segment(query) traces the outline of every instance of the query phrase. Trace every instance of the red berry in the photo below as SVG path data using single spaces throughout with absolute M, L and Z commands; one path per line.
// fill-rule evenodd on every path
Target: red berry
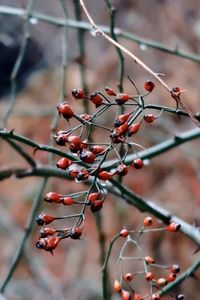
M 72 93 L 72 96 L 76 99 L 83 99 L 85 96 L 84 91 L 81 89 L 73 89 L 71 93 Z
M 127 122 L 129 118 L 130 114 L 131 113 L 126 113 L 128 114 L 119 115 L 115 121 L 114 123 L 114 127 L 118 127 Z
M 176 274 L 174 273 L 170 273 L 167 277 L 167 282 L 171 282 L 175 281 L 176 278 Z
M 141 169 L 142 168 L 144 164 L 142 159 L 138 158 L 134 160 L 132 164 L 132 168 L 133 167 L 136 169 Z
M 102 200 L 96 200 L 91 203 L 91 207 L 90 208 L 93 213 L 98 212 L 96 211 L 100 211 L 103 206 L 103 202 L 105 201 Z
M 58 132 L 60 133 L 57 133 L 54 137 L 56 144 L 60 146 L 65 146 L 66 142 L 67 142 L 68 138 L 69 135 L 63 132 Z
M 141 125 L 141 123 L 139 122 L 134 124 L 133 123 L 130 127 L 129 125 L 128 134 L 129 138 L 130 137 L 134 134 L 137 133 Z
M 97 108 L 102 105 L 103 101 L 102 97 L 97 93 L 94 93 L 90 95 L 90 100 L 95 104 L 96 108 Z
M 155 263 L 155 261 L 152 257 L 148 256 L 147 257 L 146 255 L 145 260 L 147 264 L 151 264 Z
M 116 94 L 111 88 L 107 87 L 105 89 L 106 93 L 110 96 L 116 96 Z
M 114 291 L 119 293 L 121 290 L 121 285 L 119 281 L 117 280 L 115 280 L 114 283 Z
M 173 265 L 169 267 L 170 271 L 175 274 L 178 274 L 180 271 L 180 266 L 175 264 L 173 264 Z
M 160 300 L 162 298 L 157 294 L 152 294 L 151 298 L 149 299 L 152 300 Z
M 135 293 L 133 297 L 133 300 L 143 300 L 143 299 L 140 295 Z
M 45 249 L 43 250 L 48 251 L 52 252 L 55 249 L 62 238 L 60 237 L 49 237 L 45 238 L 41 238 L 36 244 L 36 247 L 40 249 Z
M 80 151 L 83 147 L 82 141 L 81 141 L 80 137 L 76 136 L 69 136 L 68 139 L 69 147 L 72 153 L 73 152 L 75 153 Z
M 66 158 L 62 158 L 58 161 L 57 161 L 56 165 L 58 169 L 59 168 L 63 170 L 66 170 L 72 163 L 72 161 L 70 159 Z
M 124 164 L 120 164 L 120 166 L 119 164 L 116 170 L 116 174 L 119 175 L 123 176 L 127 175 L 128 171 L 128 167 Z
M 59 113 L 60 114 L 66 119 L 68 120 L 74 116 L 74 113 L 72 109 L 67 103 L 68 102 L 66 102 L 59 104 L 57 107 L 57 109 Z
M 128 127 L 128 123 L 124 123 L 124 124 L 120 126 L 114 130 L 113 134 L 116 138 L 116 135 L 118 137 L 126 134 L 128 130 L 129 126 Z
M 152 92 L 155 86 L 155 84 L 151 81 L 149 80 L 145 82 L 144 85 L 145 90 L 149 91 L 147 92 Z
M 172 232 L 176 232 L 180 230 L 181 226 L 181 225 L 176 223 L 173 223 L 169 224 L 166 228 L 167 231 Z
M 125 290 L 122 290 L 122 300 L 131 300 L 131 296 L 129 292 Z
M 146 280 L 151 281 L 154 279 L 154 274 L 151 272 L 147 272 L 145 276 Z
M 150 123 L 151 123 L 157 118 L 152 114 L 148 114 L 143 117 L 145 122 Z
M 131 281 L 133 278 L 133 274 L 131 273 L 126 273 L 123 277 L 124 280 L 127 281 Z
M 48 227 L 45 227 L 41 229 L 40 232 L 40 236 L 41 238 L 45 238 L 45 237 L 54 235 L 56 232 L 56 230 L 52 228 Z
M 114 174 L 115 173 L 113 173 L 106 171 L 100 171 L 97 176 L 100 180 L 105 181 L 106 181 L 112 178 Z
M 53 202 L 54 203 L 61 203 L 61 199 L 62 195 L 54 192 L 51 192 L 47 193 L 44 197 L 44 201 L 51 203 Z
M 143 222 L 144 224 L 144 226 L 151 226 L 153 223 L 153 219 L 150 217 L 146 217 Z
M 64 197 L 62 200 L 63 205 L 72 205 L 74 202 L 74 200 L 70 197 Z
M 90 164 L 94 162 L 96 158 L 95 154 L 93 152 L 89 151 L 82 151 L 80 155 L 80 159 L 84 162 L 86 163 L 90 163 Z
M 87 180 L 89 176 L 89 172 L 86 170 L 82 170 L 80 171 L 79 171 L 76 177 L 77 180 L 80 181 Z
M 36 221 L 39 226 L 41 226 L 49 224 L 56 219 L 52 216 L 44 213 L 39 214 L 36 218 Z
M 90 151 L 94 153 L 96 155 L 103 154 L 104 150 L 105 150 L 102 146 L 98 145 L 95 145 L 90 147 Z
M 71 228 L 70 231 L 70 235 L 69 233 L 70 238 L 75 239 L 75 240 L 80 239 L 81 234 L 82 236 L 82 231 L 83 231 L 81 227 L 74 227 L 76 228 Z
M 91 120 L 92 116 L 88 114 L 83 114 L 78 116 L 84 120 L 88 121 Z
M 129 235 L 129 231 L 126 229 L 122 229 L 120 232 L 120 236 L 121 236 L 125 238 Z
M 115 100 L 118 105 L 121 105 L 127 102 L 130 98 L 131 97 L 127 94 L 125 93 L 122 93 L 118 94 Z
M 100 193 L 90 193 L 88 196 L 88 200 L 89 202 L 93 202 L 98 199 L 100 198 Z
M 79 173 L 79 170 L 71 170 L 70 169 L 69 174 L 72 178 L 76 178 Z

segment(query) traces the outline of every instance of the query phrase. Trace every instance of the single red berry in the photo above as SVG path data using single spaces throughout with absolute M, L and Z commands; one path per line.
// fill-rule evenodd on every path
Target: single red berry
M 118 105 L 121 105 L 127 102 L 130 98 L 131 97 L 127 94 L 125 93 L 122 93 L 118 94 L 115 100 Z
M 122 229 L 120 232 L 120 236 L 121 236 L 125 238 L 129 235 L 129 231 L 126 229 Z
M 177 274 L 180 272 L 180 266 L 176 264 L 174 264 L 169 267 L 169 268 L 172 273 Z
M 143 300 L 143 299 L 139 294 L 135 293 L 133 297 L 133 300 Z
M 76 178 L 79 173 L 79 170 L 74 169 L 76 170 L 71 170 L 70 169 L 69 174 L 72 178 Z
M 39 214 L 36 218 L 36 221 L 39 226 L 41 226 L 49 224 L 56 219 L 52 216 L 44 213 Z
M 176 232 L 180 230 L 181 226 L 181 225 L 176 223 L 173 223 L 169 224 L 166 228 L 167 231 L 172 232 Z
M 70 238 L 75 239 L 75 240 L 80 239 L 80 237 L 82 234 L 83 229 L 80 227 L 75 227 L 70 229 L 70 235 L 69 233 Z
M 131 273 L 126 273 L 125 275 L 124 273 L 123 279 L 126 281 L 132 281 L 133 277 L 133 274 Z
M 88 171 L 83 169 L 84 170 L 79 171 L 76 177 L 77 180 L 80 181 L 87 180 L 89 176 L 90 175 Z
M 155 263 L 155 261 L 152 257 L 148 256 L 147 257 L 146 255 L 145 260 L 147 264 L 151 264 Z
M 51 203 L 53 202 L 54 203 L 60 203 L 61 201 L 61 199 L 62 195 L 54 192 L 48 192 L 44 197 L 44 201 Z
M 131 113 L 126 113 L 128 114 L 119 115 L 115 121 L 114 123 L 114 127 L 118 127 L 127 122 L 129 118 L 130 114 Z
M 71 197 L 66 197 L 62 198 L 62 201 L 63 205 L 71 205 L 75 202 L 74 201 Z
M 184 92 L 182 91 L 181 90 L 179 87 L 173 87 L 172 90 L 172 94 L 176 94 L 174 95 L 179 97 L 181 94 L 181 92 Z
M 102 200 L 96 200 L 92 202 L 90 208 L 93 213 L 94 213 L 101 210 L 103 206 L 103 202 L 105 201 Z
M 82 140 L 81 141 L 80 137 L 76 136 L 69 136 L 68 138 L 68 142 L 71 153 L 72 152 L 76 153 L 80 151 L 83 147 Z
M 132 164 L 132 168 L 133 167 L 136 169 L 141 169 L 142 168 L 144 164 L 142 159 L 138 158 L 134 160 Z
M 43 227 L 45 228 L 41 228 L 40 232 L 40 236 L 41 238 L 45 238 L 45 237 L 54 235 L 56 232 L 56 230 L 52 228 L 48 227 Z
M 170 273 L 167 277 L 167 282 L 171 282 L 175 281 L 176 278 L 176 274 L 174 273 Z
M 58 160 L 56 164 L 57 168 L 59 168 L 63 170 L 66 170 L 72 163 L 73 162 L 69 159 L 64 157 L 65 158 L 60 158 L 62 159 Z
M 103 154 L 104 150 L 105 150 L 102 146 L 98 145 L 94 145 L 90 147 L 90 151 L 94 153 L 96 155 L 98 155 Z
M 136 123 L 135 123 L 130 126 L 129 127 L 128 132 L 128 136 L 131 137 L 131 136 L 139 131 L 141 124 L 142 123 L 138 122 Z
M 116 174 L 122 176 L 123 176 L 127 175 L 128 171 L 128 167 L 124 164 L 120 164 L 120 166 L 119 164 L 116 170 Z
M 121 136 L 126 134 L 128 130 L 129 126 L 128 127 L 128 123 L 124 123 L 124 124 L 115 129 L 116 130 L 112 133 L 116 136 Z
M 80 158 L 83 162 L 91 164 L 92 163 L 95 161 L 96 157 L 94 153 L 90 151 L 85 151 L 85 150 L 81 152 L 80 157 Z
M 124 290 L 121 291 L 122 295 L 122 300 L 131 300 L 131 295 L 128 291 Z
M 117 280 L 115 280 L 114 283 L 114 291 L 118 293 L 121 291 L 121 285 L 119 281 Z
M 96 92 L 90 95 L 90 100 L 95 104 L 96 108 L 97 108 L 102 105 L 103 101 L 102 97 Z
M 99 199 L 100 197 L 100 193 L 91 193 L 87 196 L 89 197 L 87 198 L 89 202 L 94 202 L 94 201 Z
M 149 80 L 145 82 L 144 85 L 145 90 L 149 91 L 147 92 L 152 92 L 155 86 L 155 84 L 150 80 Z
M 152 300 L 160 300 L 162 298 L 157 294 L 152 294 L 151 298 L 149 299 Z
M 105 89 L 106 93 L 110 96 L 116 96 L 116 94 L 111 88 L 107 87 Z
M 164 278 L 160 278 L 156 280 L 156 285 L 160 287 L 162 287 L 166 285 L 167 284 L 167 280 Z
M 145 276 L 146 280 L 148 281 L 152 281 L 154 278 L 154 274 L 151 272 L 147 272 Z
M 41 238 L 36 244 L 36 247 L 40 249 L 44 249 L 45 251 L 49 251 L 51 252 L 57 247 L 59 242 L 60 242 L 62 238 L 60 237 L 49 237 L 45 238 Z
M 60 114 L 66 119 L 68 120 L 74 116 L 74 113 L 72 109 L 67 103 L 68 102 L 66 102 L 59 104 L 57 107 L 57 109 L 59 113 Z
M 68 141 L 68 137 L 69 135 L 63 132 L 64 133 L 60 132 L 58 133 L 57 133 L 54 137 L 56 144 L 60 146 L 65 146 L 66 142 Z
M 143 117 L 145 122 L 150 123 L 151 123 L 157 118 L 152 114 L 148 114 Z
M 150 217 L 146 217 L 143 222 L 144 224 L 144 226 L 151 226 L 153 223 L 153 219 Z
M 85 96 L 83 89 L 73 89 L 71 93 L 72 93 L 72 96 L 76 99 L 83 99 Z
M 106 171 L 100 171 L 97 176 L 100 180 L 105 181 L 106 181 L 112 178 L 114 174 L 114 173 Z

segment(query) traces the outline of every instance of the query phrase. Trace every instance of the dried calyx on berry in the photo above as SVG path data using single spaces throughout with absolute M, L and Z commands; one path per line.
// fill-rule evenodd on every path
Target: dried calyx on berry
M 52 253 L 53 255 L 53 252 L 52 252 L 58 245 L 62 238 L 63 237 L 52 237 L 40 238 L 38 242 L 36 243 L 36 247 L 39 249 L 45 249 L 43 250 L 48 251 Z
M 77 88 L 74 89 L 71 91 L 72 95 L 75 99 L 83 99 L 85 96 L 83 89 L 75 89 Z
M 49 224 L 55 220 L 55 217 L 52 216 L 44 213 L 42 213 L 38 215 L 35 220 L 36 220 L 37 224 L 40 226 L 46 225 Z
M 69 237 L 76 240 L 79 239 L 80 239 L 81 235 L 82 235 L 83 229 L 80 227 L 73 227 L 75 228 L 71 228 L 69 232 Z

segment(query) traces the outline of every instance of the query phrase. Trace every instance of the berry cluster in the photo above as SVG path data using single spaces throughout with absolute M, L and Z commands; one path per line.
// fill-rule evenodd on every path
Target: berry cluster
M 68 129 L 57 132 L 54 137 L 56 144 L 63 147 L 68 147 L 69 150 L 66 155 L 57 161 L 57 167 L 65 172 L 67 171 L 70 177 L 78 182 L 83 182 L 87 181 L 90 185 L 89 189 L 86 191 L 69 195 L 63 195 L 53 192 L 48 193 L 43 197 L 46 202 L 64 205 L 64 206 L 81 205 L 81 210 L 79 214 L 59 217 L 54 217 L 44 213 L 37 216 L 36 221 L 40 226 L 47 225 L 58 219 L 75 219 L 75 223 L 73 227 L 56 230 L 52 228 L 42 228 L 39 240 L 36 247 L 52 252 L 61 240 L 69 237 L 75 239 L 79 239 L 83 230 L 85 218 L 85 211 L 88 206 L 93 213 L 100 211 L 103 206 L 106 195 L 105 182 L 112 179 L 115 175 L 122 176 L 126 176 L 129 170 L 126 160 L 127 155 L 133 152 L 135 153 L 135 159 L 131 162 L 130 167 L 136 170 L 143 168 L 144 162 L 138 155 L 137 149 L 142 147 L 133 141 L 133 137 L 141 128 L 142 122 L 151 123 L 161 115 L 146 114 L 146 109 L 143 98 L 153 91 L 155 84 L 151 81 L 147 81 L 144 85 L 145 93 L 142 95 L 138 94 L 134 96 L 124 93 L 117 93 L 110 88 L 105 87 L 105 94 L 98 92 L 93 93 L 87 96 L 82 89 L 72 89 L 72 95 L 76 101 L 89 101 L 96 109 L 93 114 L 77 114 L 69 104 L 69 102 L 64 102 L 58 105 L 57 108 L 59 115 L 70 123 L 71 119 L 76 125 Z M 119 107 L 123 107 L 124 113 L 117 115 L 111 128 L 101 125 L 98 118 L 109 109 L 112 110 Z M 106 138 L 106 142 L 95 142 L 91 135 L 94 128 L 103 131 Z M 115 157 L 113 161 L 108 161 L 108 156 Z
M 176 279 L 177 275 L 180 271 L 179 265 L 175 264 L 165 266 L 158 264 L 154 258 L 143 253 L 143 249 L 141 241 L 142 236 L 147 233 L 161 231 L 166 231 L 174 233 L 179 231 L 180 225 L 175 223 L 171 223 L 167 226 L 163 228 L 150 228 L 154 224 L 152 217 L 145 217 L 142 228 L 138 230 L 129 231 L 123 228 L 117 237 L 119 238 L 121 237 L 126 239 L 120 251 L 118 261 L 118 265 L 120 272 L 120 280 L 116 279 L 114 282 L 114 291 L 120 294 L 122 300 L 142 300 L 146 299 L 153 300 L 161 300 L 160 292 L 164 286 Z M 146 294 L 142 296 L 142 295 L 138 293 L 137 288 L 133 286 L 137 276 L 143 279 L 148 285 L 148 290 Z M 127 260 L 137 262 L 141 261 L 143 267 L 137 271 L 135 271 L 136 267 L 129 263 L 129 268 L 134 268 L 134 272 L 124 272 L 124 267 L 123 263 Z M 127 248 L 131 245 L 135 246 L 140 254 L 140 257 L 134 256 L 129 256 L 125 255 Z M 184 295 L 182 294 L 176 295 L 178 296 L 170 295 L 173 299 L 180 300 L 184 300 Z M 161 277 L 156 275 L 156 269 L 159 269 L 159 275 L 161 270 L 165 275 Z

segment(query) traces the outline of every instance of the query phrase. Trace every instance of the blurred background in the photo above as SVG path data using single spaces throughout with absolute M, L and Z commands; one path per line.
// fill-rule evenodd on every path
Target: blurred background
M 63 299 L 86 300 L 101 299 L 101 270 L 98 237 L 94 215 L 88 213 L 83 236 L 80 241 L 66 240 L 56 250 L 54 256 L 35 248 L 39 229 L 35 226 L 34 231 L 27 243 L 25 251 L 15 272 L 5 291 L 5 298 L 10 300 L 41 299 Z M 51 122 L 58 102 L 62 95 L 62 72 L 64 27 L 40 21 L 33 17 L 30 21 L 30 37 L 21 67 L 17 76 L 17 84 L 16 101 L 6 127 L 39 143 L 48 144 L 51 137 Z M 200 205 L 199 164 L 200 160 L 199 141 L 197 140 L 174 149 L 154 159 L 136 175 L 132 171 L 123 183 L 146 199 L 154 202 L 190 223 L 200 224 Z M 113 0 L 112 4 L 116 10 L 116 26 L 137 36 L 163 43 L 169 47 L 197 55 L 200 51 L 200 8 L 198 0 L 162 0 L 127 0 L 121 1 Z M 0 182 L 0 238 L 1 242 L 0 263 L 0 279 L 4 279 L 21 238 L 32 203 L 42 179 L 34 177 L 19 179 L 13 177 Z M 178 86 L 188 91 L 183 94 L 184 101 L 195 114 L 199 109 L 199 80 L 200 70 L 199 63 L 147 47 L 144 43 L 139 44 L 124 38 L 119 38 L 120 42 L 135 54 L 156 72 L 165 74 L 164 80 L 171 86 Z M 20 13 L 21 9 L 26 9 L 29 1 L 11 0 L 0 0 L 0 117 L 2 121 L 10 101 L 10 77 L 24 38 L 24 20 Z M 118 72 L 119 62 L 114 47 L 100 37 L 95 37 L 87 30 L 84 35 L 85 41 L 85 80 L 91 93 L 98 90 L 103 91 L 106 85 L 116 90 L 119 81 Z M 182 235 L 155 234 L 145 237 L 143 241 L 145 252 L 157 258 L 161 264 L 178 263 L 183 271 L 198 257 L 199 253 L 193 254 L 196 248 L 194 243 Z M 116 233 L 123 227 L 131 229 L 140 228 L 145 215 L 115 197 L 108 196 L 102 213 L 103 229 L 108 245 Z M 136 136 L 136 142 L 147 148 L 194 127 L 193 123 L 187 118 L 179 118 L 173 115 L 164 114 L 153 125 L 144 125 L 143 130 Z M 71 100 L 71 88 L 81 87 L 80 63 L 77 29 L 68 27 L 66 48 L 67 62 L 66 70 L 65 91 L 67 97 L 76 112 L 83 113 L 83 107 Z M 126 56 L 125 65 L 124 92 L 135 94 L 135 90 L 126 77 L 130 76 L 140 91 L 143 91 L 143 85 L 145 81 L 152 78 Z M 60 1 L 50 0 L 35 1 L 33 12 L 48 15 L 59 21 L 66 17 Z M 17 167 L 28 167 L 19 155 L 5 142 L 1 141 L 0 170 Z M 109 26 L 109 14 L 104 1 L 95 1 L 87 0 L 86 4 L 96 23 Z M 189 279 L 170 294 L 185 293 L 186 299 L 199 299 L 200 289 L 200 270 L 195 277 Z M 84 188 L 74 183 L 51 178 L 48 182 L 45 192 L 54 191 L 67 194 Z M 146 99 L 150 103 L 176 107 L 173 101 L 161 86 L 156 85 L 155 92 Z M 115 279 L 117 268 L 116 262 L 121 246 L 120 241 L 114 248 L 109 266 L 111 282 Z M 55 215 L 63 214 L 62 208 L 46 204 L 41 200 L 40 211 L 47 211 Z M 48 164 L 48 153 L 37 151 L 34 157 L 40 164 Z M 65 0 L 68 18 L 75 21 L 73 1 Z M 110 115 L 105 114 L 100 122 L 109 126 Z M 2 7 L 13 8 L 13 13 L 5 14 Z M 68 126 L 65 122 L 59 122 L 58 129 Z M 114 293 L 112 299 L 120 299 Z M 32 149 L 27 148 L 28 153 L 32 154 Z M 168 296 L 162 299 L 173 299 Z

